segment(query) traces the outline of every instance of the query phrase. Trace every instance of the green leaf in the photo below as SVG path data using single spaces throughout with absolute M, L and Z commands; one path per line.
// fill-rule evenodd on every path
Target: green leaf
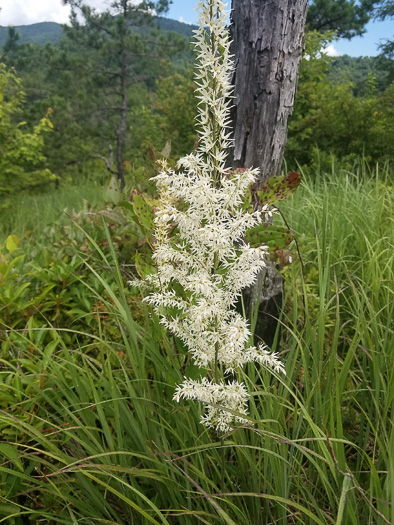
M 23 472 L 24 471 L 23 467 L 18 451 L 14 446 L 4 443 L 0 443 L 0 456 L 4 456 L 9 460 L 18 468 Z
M 143 279 L 145 279 L 149 274 L 156 273 L 156 269 L 155 268 L 151 263 L 150 257 L 146 254 L 142 254 L 138 252 L 137 252 L 135 256 L 135 263 L 137 272 L 139 276 Z
M 143 225 L 147 230 L 152 231 L 154 228 L 154 212 L 152 206 L 148 204 L 141 194 L 134 191 L 131 196 L 132 200 L 132 204 L 134 212 L 138 219 L 141 225 Z
M 120 201 L 118 204 L 118 206 L 128 210 L 129 211 L 133 212 L 134 211 L 131 202 L 127 201 Z
M 43 360 L 44 366 L 45 368 L 48 364 L 54 352 L 59 344 L 59 340 L 55 339 L 47 344 L 44 351 Z
M 170 158 L 171 150 L 171 140 L 167 140 L 165 146 L 161 152 L 161 154 L 163 157 Z
M 253 247 L 255 247 L 263 244 L 267 245 L 270 250 L 277 250 L 282 249 L 291 243 L 294 238 L 292 232 L 285 227 L 281 226 L 271 225 L 268 223 L 264 223 L 249 229 L 246 233 L 246 241 Z
M 260 204 L 265 205 L 273 205 L 278 202 L 287 199 L 295 192 L 301 181 L 301 176 L 296 172 L 290 172 L 290 174 L 277 177 L 273 177 L 267 180 L 256 192 Z
M 11 517 L 12 516 L 20 513 L 22 511 L 16 505 L 10 504 L 0 504 L 0 515 Z
M 140 195 L 142 196 L 142 197 L 148 205 L 154 208 L 158 206 L 160 201 L 157 199 L 155 199 L 151 196 L 145 193 Z
M 31 282 L 27 282 L 29 283 L 25 283 L 17 287 L 18 288 L 13 287 L 12 298 L 13 302 L 21 296 L 23 297 L 23 293 L 31 284 Z
M 16 235 L 9 235 L 7 238 L 6 242 L 6 246 L 7 250 L 11 252 L 17 250 L 20 240 Z
M 136 215 L 134 211 L 133 205 L 132 202 L 126 201 L 122 201 L 118 203 L 118 206 L 129 211 L 130 212 L 129 217 L 130 221 L 131 220 L 137 225 L 141 228 L 141 224 Z
M 119 187 L 117 177 L 113 176 L 108 187 L 105 191 L 105 195 L 106 199 L 107 199 L 117 205 L 120 200 L 121 196 L 121 192 Z

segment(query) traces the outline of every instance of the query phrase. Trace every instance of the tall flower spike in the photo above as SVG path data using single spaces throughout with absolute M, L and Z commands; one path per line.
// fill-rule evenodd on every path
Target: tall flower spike
M 157 273 L 149 275 L 146 280 L 152 291 L 145 299 L 160 317 L 162 324 L 188 347 L 194 361 L 203 370 L 201 382 L 187 379 L 175 389 L 174 400 L 197 400 L 205 405 L 206 411 L 200 423 L 219 432 L 231 431 L 233 423 L 246 423 L 248 393 L 244 384 L 230 377 L 245 364 L 254 361 L 271 370 L 284 373 L 284 368 L 277 355 L 271 353 L 264 347 L 248 346 L 250 330 L 246 320 L 233 309 L 242 289 L 253 283 L 258 273 L 265 267 L 266 247 L 253 248 L 243 241 L 247 229 L 260 223 L 266 217 L 260 212 L 244 212 L 242 208 L 247 189 L 255 180 L 258 170 L 231 171 L 225 168 L 227 150 L 231 144 L 229 137 L 229 107 L 232 90 L 229 80 L 231 69 L 230 42 L 226 26 L 226 14 L 222 0 L 199 0 L 200 23 L 195 35 L 195 45 L 198 52 L 198 60 L 196 77 L 199 102 L 198 121 L 201 137 L 197 152 L 180 159 L 176 170 L 171 170 L 163 161 L 160 172 L 155 178 L 160 195 L 155 218 L 155 248 L 153 256 L 157 267 Z
M 200 0 L 198 7 L 200 11 L 199 27 L 195 32 L 195 48 L 197 52 L 196 76 L 196 95 L 199 102 L 197 119 L 201 134 L 199 150 L 210 158 L 214 169 L 220 174 L 225 171 L 226 150 L 231 146 L 229 135 L 231 123 L 229 113 L 229 106 L 233 89 L 230 83 L 230 75 L 233 68 L 230 52 L 230 39 L 226 24 L 226 17 L 225 4 L 221 1 L 210 1 Z

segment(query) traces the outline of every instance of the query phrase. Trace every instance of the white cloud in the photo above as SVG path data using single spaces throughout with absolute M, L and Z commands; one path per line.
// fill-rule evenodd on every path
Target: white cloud
M 0 25 L 4 26 L 11 25 L 25 25 L 38 22 L 49 21 L 60 23 L 67 23 L 70 10 L 68 6 L 64 6 L 60 0 L 0 0 Z
M 67 23 L 69 19 L 70 10 L 69 6 L 64 6 L 61 0 L 0 0 L 0 26 L 17 25 L 26 25 L 41 22 L 46 22 Z M 85 0 L 85 3 L 100 10 L 111 3 L 107 0 Z
M 180 16 L 178 20 L 180 22 L 185 24 L 192 25 L 192 23 L 187 21 L 181 16 Z
M 330 44 L 321 52 L 331 57 L 336 57 L 341 55 L 341 53 L 336 49 L 335 48 L 333 44 Z
M 318 53 L 316 53 L 315 58 L 321 58 L 322 55 L 326 55 L 330 57 L 337 57 L 342 55 L 342 53 L 337 50 L 333 44 L 330 44 L 325 47 L 322 47 Z M 306 60 L 310 60 L 311 58 L 308 54 L 304 54 L 303 57 Z

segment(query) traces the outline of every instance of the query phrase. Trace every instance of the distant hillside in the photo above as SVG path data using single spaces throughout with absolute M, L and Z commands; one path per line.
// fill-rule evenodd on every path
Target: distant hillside
M 195 25 L 191 25 L 174 20 L 169 18 L 157 17 L 156 21 L 158 25 L 162 30 L 169 31 L 173 31 L 182 35 L 190 39 L 193 35 L 193 31 L 199 27 Z
M 19 43 L 25 43 L 25 42 L 43 45 L 47 43 L 55 44 L 63 37 L 63 31 L 61 25 L 51 22 L 43 22 L 35 24 L 20 26 L 16 26 L 16 30 L 21 36 Z M 198 27 L 194 26 L 166 18 L 158 17 L 156 20 L 158 26 L 165 31 L 174 31 L 190 39 L 193 34 L 192 31 Z M 0 26 L 0 48 L 3 46 L 8 34 L 8 27 L 4 27 Z
M 48 42 L 53 44 L 58 42 L 63 37 L 63 31 L 61 25 L 51 22 L 43 22 L 35 24 L 20 26 L 16 26 L 16 30 L 21 36 L 19 43 L 31 43 L 43 45 Z M 8 34 L 8 27 L 4 27 L 0 26 L 0 47 L 2 47 Z
M 354 85 L 354 91 L 356 96 L 365 96 L 368 90 L 368 86 L 371 76 L 375 79 L 376 86 L 379 90 L 383 90 L 387 87 L 388 71 L 384 67 L 379 57 L 351 57 L 347 55 L 336 57 L 332 60 L 328 77 L 331 82 L 342 82 L 351 81 Z

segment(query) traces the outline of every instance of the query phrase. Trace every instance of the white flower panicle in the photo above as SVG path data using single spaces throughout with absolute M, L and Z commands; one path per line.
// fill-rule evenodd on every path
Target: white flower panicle
M 197 60 L 195 77 L 197 86 L 196 93 L 199 104 L 199 109 L 197 120 L 201 134 L 200 141 L 200 151 L 209 154 L 210 160 L 214 161 L 216 169 L 221 173 L 225 172 L 226 149 L 231 146 L 230 134 L 231 130 L 231 124 L 229 112 L 229 107 L 233 88 L 230 82 L 230 75 L 233 68 L 230 52 L 231 43 L 226 25 L 227 14 L 224 3 L 220 0 L 199 0 L 198 7 L 200 14 L 199 27 L 195 32 L 194 42 L 197 53 Z
M 155 248 L 153 256 L 158 273 L 149 275 L 146 280 L 152 291 L 145 299 L 161 318 L 161 323 L 187 346 L 196 364 L 207 370 L 211 380 L 204 378 L 199 382 L 187 379 L 176 389 L 174 400 L 195 399 L 207 405 L 201 423 L 222 433 L 232 429 L 231 422 L 245 423 L 248 394 L 244 383 L 219 381 L 219 368 L 226 377 L 252 360 L 273 371 L 284 373 L 284 368 L 277 355 L 271 353 L 264 347 L 248 347 L 250 329 L 245 319 L 233 309 L 243 289 L 254 282 L 258 273 L 266 266 L 266 246 L 253 248 L 244 241 L 245 231 L 265 220 L 267 210 L 246 213 L 242 208 L 248 188 L 255 180 L 259 170 L 251 169 L 232 171 L 226 169 L 226 150 L 231 144 L 229 137 L 229 102 L 232 90 L 229 79 L 231 69 L 230 42 L 226 26 L 226 14 L 222 0 L 200 0 L 200 26 L 195 36 L 198 53 L 197 80 L 197 94 L 200 101 L 198 120 L 202 132 L 197 152 L 180 159 L 176 170 L 170 169 L 165 161 L 161 162 L 161 171 L 155 178 L 160 195 L 155 218 Z M 181 295 L 175 293 L 174 285 L 184 291 Z
M 209 428 L 213 428 L 220 432 L 228 432 L 232 430 L 231 424 L 235 421 L 239 423 L 244 424 L 249 421 L 241 416 L 247 414 L 247 402 L 249 395 L 244 384 L 236 381 L 226 384 L 222 382 L 218 384 L 203 377 L 200 382 L 185 378 L 184 383 L 175 390 L 174 399 L 179 402 L 182 399 L 197 400 L 207 405 L 207 411 L 200 421 Z M 234 415 L 231 411 L 238 413 Z

